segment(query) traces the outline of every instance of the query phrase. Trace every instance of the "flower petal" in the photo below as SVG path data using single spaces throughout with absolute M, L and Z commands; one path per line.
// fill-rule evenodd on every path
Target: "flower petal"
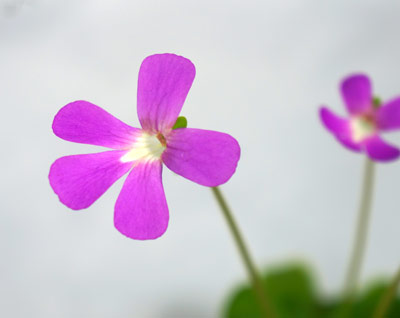
M 399 149 L 387 143 L 381 139 L 378 135 L 374 135 L 374 136 L 369 138 L 364 141 L 365 143 L 366 151 L 368 155 L 372 160 L 381 161 L 390 161 L 395 159 L 399 157 L 400 153 Z
M 162 158 L 167 167 L 176 173 L 188 179 L 205 186 L 214 187 L 227 182 L 236 170 L 237 164 L 240 157 L 240 147 L 238 143 L 234 138 L 227 134 L 213 131 L 196 129 L 183 128 L 174 130 L 167 136 L 167 147 L 162 156 Z
M 348 77 L 342 81 L 341 86 L 341 90 L 344 101 L 350 114 L 355 115 L 362 113 L 372 108 L 372 90 L 370 81 L 368 77 L 362 74 L 356 74 Z
M 141 124 L 144 129 L 150 132 L 167 132 L 173 127 L 180 112 L 195 76 L 195 68 L 191 61 L 183 57 L 172 54 L 156 54 L 148 57 L 143 61 L 139 72 L 137 102 L 137 110 L 139 119 Z
M 138 163 L 128 176 L 124 184 L 115 206 L 114 224 L 118 231 L 130 238 L 143 240 L 159 238 L 167 229 L 169 217 L 168 208 L 162 184 L 162 164 L 160 160 Z
M 87 101 L 75 101 L 63 107 L 55 116 L 52 127 L 55 134 L 62 139 L 74 142 L 96 145 L 107 147 L 114 149 L 123 149 L 130 145 L 135 139 L 135 135 L 141 130 L 127 125 L 110 114 L 101 108 Z
M 388 131 L 400 128 L 400 97 L 390 101 L 381 106 L 377 111 L 376 117 L 377 123 L 378 128 L 385 131 Z
M 320 116 L 321 120 L 324 125 L 337 139 L 340 142 L 346 147 L 351 150 L 356 151 L 362 151 L 361 143 L 357 143 L 352 140 L 352 136 L 350 124 L 350 121 L 342 118 L 334 114 L 332 111 L 325 107 L 320 108 Z
M 49 179 L 51 186 L 56 194 L 58 195 L 61 202 L 70 208 L 76 210 L 87 208 L 94 202 L 116 181 L 131 169 L 133 163 L 123 163 L 119 160 L 127 151 L 108 151 L 94 154 L 75 155 L 63 157 L 56 160 L 50 168 Z

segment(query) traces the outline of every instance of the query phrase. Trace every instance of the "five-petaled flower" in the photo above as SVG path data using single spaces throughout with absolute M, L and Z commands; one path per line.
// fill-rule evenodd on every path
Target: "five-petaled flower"
M 114 222 L 116 228 L 123 234 L 134 239 L 155 239 L 164 233 L 168 225 L 169 213 L 162 183 L 162 162 L 175 173 L 201 185 L 212 187 L 225 183 L 234 174 L 240 155 L 240 148 L 236 140 L 228 134 L 213 131 L 187 128 L 172 129 L 177 119 L 195 76 L 195 67 L 188 59 L 172 54 L 159 54 L 146 57 L 140 68 L 138 81 L 137 104 L 137 112 L 142 129 L 134 128 L 122 122 L 101 108 L 86 101 L 77 101 L 64 106 L 55 116 L 52 128 L 56 136 L 69 141 L 107 147 L 115 149 L 99 153 L 67 156 L 58 159 L 51 165 L 49 176 L 50 184 L 62 203 L 74 210 L 87 208 L 95 201 L 117 180 L 130 171 L 115 205 Z
M 393 160 L 399 157 L 400 153 L 399 149 L 389 144 L 380 138 L 380 133 L 400 129 L 400 97 L 393 99 L 381 105 L 374 102 L 370 80 L 367 76 L 361 74 L 357 74 L 348 77 L 343 80 L 341 84 L 341 91 L 344 102 L 350 115 L 349 119 L 340 118 L 328 109 L 323 106 L 320 110 L 320 116 L 323 123 L 328 130 L 346 147 L 351 150 L 358 152 L 365 151 L 370 159 L 377 161 L 388 161 Z

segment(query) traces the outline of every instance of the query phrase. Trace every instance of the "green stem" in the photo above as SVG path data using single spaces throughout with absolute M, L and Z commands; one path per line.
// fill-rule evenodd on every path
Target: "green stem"
M 238 227 L 228 206 L 221 192 L 218 187 L 211 187 L 212 191 L 222 211 L 233 236 L 233 237 L 246 268 L 252 283 L 254 291 L 256 295 L 263 313 L 264 313 L 264 317 L 275 317 L 272 313 L 272 311 L 268 301 L 266 295 L 260 276 L 251 258 Z
M 400 284 L 400 268 L 399 268 L 392 282 L 388 288 L 383 295 L 379 303 L 376 312 L 375 310 L 374 318 L 384 318 L 391 303 L 395 296 Z
M 369 223 L 371 208 L 375 170 L 373 161 L 368 158 L 366 158 L 364 173 L 363 185 L 360 204 L 359 208 L 357 225 L 354 243 L 346 277 L 344 293 L 347 305 L 350 307 L 353 301 L 359 279 L 363 257 L 365 252 Z

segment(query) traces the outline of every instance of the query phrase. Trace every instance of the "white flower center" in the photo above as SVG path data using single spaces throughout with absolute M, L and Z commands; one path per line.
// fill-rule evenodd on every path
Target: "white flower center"
M 154 161 L 160 159 L 163 152 L 166 148 L 164 136 L 160 135 L 161 136 L 155 135 L 151 135 L 145 132 L 143 132 L 135 141 L 132 145 L 131 150 L 121 157 L 121 162 L 128 162 L 140 160 L 147 161 Z M 162 139 L 164 142 L 162 143 Z
M 376 129 L 375 123 L 370 118 L 366 117 L 356 117 L 358 118 L 353 118 L 350 123 L 351 128 L 352 132 L 352 136 L 354 141 L 357 142 L 361 141 L 366 138 L 374 134 L 374 133 Z

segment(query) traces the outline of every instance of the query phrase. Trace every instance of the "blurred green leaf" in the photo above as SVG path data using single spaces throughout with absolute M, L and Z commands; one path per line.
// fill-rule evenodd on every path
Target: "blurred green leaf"
M 183 116 L 181 116 L 177 118 L 176 122 L 173 127 L 172 129 L 185 128 L 187 127 L 187 119 Z
M 281 268 L 277 268 L 267 273 L 265 280 L 265 287 L 270 298 L 280 318 L 307 318 L 311 317 L 314 310 L 315 300 L 315 294 L 311 276 L 309 273 L 308 269 L 301 265 L 291 265 Z
M 252 289 L 246 286 L 239 289 L 230 301 L 228 306 L 224 313 L 224 317 L 235 318 L 244 318 L 242 317 L 257 318 L 262 317 L 261 311 L 259 306 L 256 300 L 256 298 Z
M 359 299 L 354 306 L 353 311 L 353 317 L 361 317 L 372 318 L 378 305 L 381 300 L 383 295 L 389 286 L 389 284 L 381 281 L 373 284 L 367 289 L 361 295 Z M 397 293 L 397 296 L 392 302 L 386 313 L 385 318 L 400 318 L 400 298 Z
M 344 303 L 344 299 L 337 297 L 326 297 L 324 298 L 316 294 L 316 289 L 313 282 L 311 270 L 306 267 L 301 265 L 291 264 L 268 270 L 264 278 L 265 287 L 271 304 L 274 308 L 278 318 L 373 318 L 378 305 L 381 300 L 383 295 L 389 286 L 388 283 L 381 281 L 376 282 L 368 286 L 357 296 L 353 304 Z M 223 316 L 231 318 L 258 318 L 262 316 L 258 303 L 251 287 L 247 285 L 241 287 L 236 290 L 228 301 Z M 400 318 L 400 296 L 397 292 L 397 297 L 392 302 L 384 318 Z
M 307 318 L 312 317 L 316 308 L 315 303 L 315 294 L 312 281 L 308 269 L 301 265 L 287 265 L 283 267 L 277 267 L 267 272 L 264 279 L 266 291 L 269 297 L 271 304 L 274 308 L 279 318 Z M 262 317 L 259 307 L 252 289 L 248 286 L 238 289 L 230 300 L 224 315 L 225 317 L 234 318 L 255 318 Z
M 343 311 L 343 304 L 341 299 L 334 299 L 326 298 L 328 299 L 323 299 L 318 301 L 316 305 L 315 316 L 313 317 L 320 318 L 336 318 L 340 317 L 340 316 Z

